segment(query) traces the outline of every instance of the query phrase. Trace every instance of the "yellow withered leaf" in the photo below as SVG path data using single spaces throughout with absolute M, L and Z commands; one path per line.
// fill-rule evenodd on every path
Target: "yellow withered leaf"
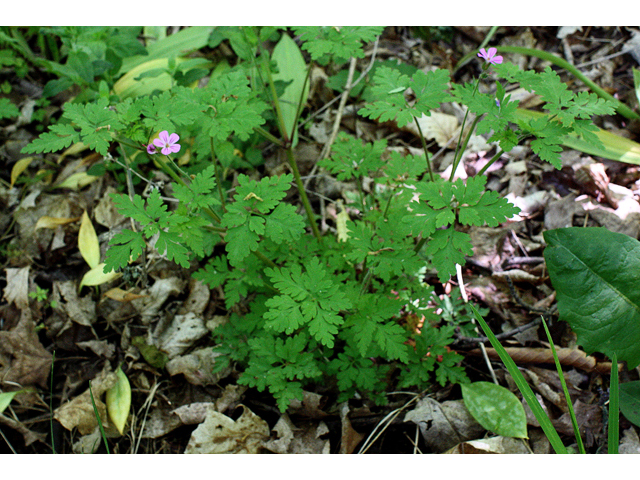
M 123 434 L 125 425 L 129 414 L 131 403 L 131 388 L 128 379 L 120 367 L 116 371 L 117 380 L 115 385 L 106 392 L 106 401 L 107 411 L 112 422 L 119 432 Z
M 12 169 L 11 174 L 10 186 L 12 187 L 19 176 L 28 167 L 35 157 L 26 157 L 17 161 L 14 165 Z
M 61 218 L 57 217 L 41 216 L 38 220 L 35 226 L 35 230 L 42 228 L 54 229 L 61 225 L 64 225 L 75 222 L 82 217 L 68 218 Z
M 100 262 L 100 248 L 97 235 L 91 221 L 86 211 L 83 212 L 81 224 L 78 235 L 78 246 L 82 256 L 90 267 L 93 268 L 97 266 Z
M 61 183 L 56 186 L 58 188 L 68 188 L 73 190 L 77 190 L 91 183 L 100 177 L 91 175 L 84 172 L 77 172 L 79 173 L 72 174 Z
M 105 264 L 101 263 L 93 268 L 84 275 L 79 286 L 80 290 L 84 286 L 95 286 L 107 283 L 121 276 L 121 273 L 113 271 L 113 270 L 105 274 L 103 271 Z

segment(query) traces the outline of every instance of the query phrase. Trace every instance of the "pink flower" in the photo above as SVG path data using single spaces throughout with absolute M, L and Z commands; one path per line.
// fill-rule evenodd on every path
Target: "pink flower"
M 151 143 L 147 146 L 147 150 L 148 154 L 152 154 L 151 155 L 156 153 L 156 148 L 154 144 L 152 143 Z
M 488 63 L 493 64 L 500 64 L 504 61 L 502 56 L 496 56 L 497 48 L 491 47 L 487 52 L 483 47 L 477 55 L 485 59 Z
M 153 140 L 153 143 L 156 147 L 161 148 L 161 154 L 166 155 L 179 152 L 181 147 L 177 143 L 180 137 L 175 133 L 168 134 L 166 130 L 159 133 L 159 138 Z

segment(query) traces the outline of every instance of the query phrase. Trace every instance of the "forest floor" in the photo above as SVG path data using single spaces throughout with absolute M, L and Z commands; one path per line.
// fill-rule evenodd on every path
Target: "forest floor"
M 193 338 L 166 337 L 167 352 L 181 342 L 180 353 L 163 369 L 152 367 L 136 344 L 136 337 L 179 314 L 204 317 L 208 330 L 225 317 L 219 293 L 190 278 L 190 273 L 166 261 L 156 262 L 147 273 L 149 281 L 120 298 L 105 295 L 107 287 L 77 289 L 88 268 L 78 250 L 78 221 L 35 228 L 46 217 L 79 219 L 84 209 L 92 211 L 100 236 L 122 221 L 107 194 L 117 187 L 108 174 L 84 189 L 59 191 L 34 181 L 12 185 L 11 173 L 23 147 L 37 135 L 36 122 L 20 117 L 18 121 L 0 120 L 0 234 L 3 298 L 0 304 L 0 387 L 3 393 L 25 388 L 0 415 L 0 453 L 51 453 L 53 443 L 58 454 L 88 452 L 100 441 L 89 393 L 89 381 L 98 407 L 104 411 L 103 394 L 113 383 L 115 368 L 121 363 L 132 387 L 131 415 L 124 436 L 107 427 L 111 453 L 198 453 L 194 435 L 212 407 L 220 414 L 217 442 L 230 452 L 321 453 L 410 453 L 479 452 L 481 448 L 500 453 L 549 453 L 551 447 L 528 409 L 529 442 L 499 437 L 483 447 L 465 442 L 491 436 L 463 411 L 460 387 L 446 386 L 392 396 L 389 404 L 381 408 L 360 400 L 339 405 L 323 388 L 308 388 L 303 399 L 281 415 L 271 396 L 236 384 L 237 371 L 213 376 L 205 360 L 213 345 L 210 333 Z M 475 252 L 462 269 L 466 291 L 483 310 L 495 332 L 514 332 L 503 341 L 546 407 L 566 444 L 571 446 L 573 433 L 558 375 L 549 355 L 543 328 L 535 322 L 543 311 L 559 350 L 588 453 L 606 452 L 606 395 L 609 373 L 605 358 L 587 355 L 576 348 L 575 336 L 555 311 L 555 295 L 544 265 L 542 231 L 565 226 L 600 226 L 638 238 L 640 234 L 640 167 L 564 150 L 561 171 L 539 160 L 525 143 L 489 172 L 488 188 L 499 191 L 522 209 L 519 218 L 496 228 L 476 228 L 471 233 Z M 535 47 L 561 56 L 580 68 L 601 87 L 631 107 L 638 107 L 632 71 L 640 63 L 639 31 L 620 27 L 586 27 L 572 32 L 552 27 L 501 27 L 491 45 Z M 476 27 L 436 28 L 389 27 L 380 38 L 376 53 L 379 60 L 397 59 L 421 69 L 433 65 L 452 71 L 463 55 L 480 45 L 489 28 Z M 419 155 L 421 144 L 415 132 L 366 120 L 345 109 L 341 127 L 365 139 L 387 138 L 390 148 Z M 325 143 L 339 104 L 335 102 L 302 132 L 296 153 L 302 176 L 309 175 Z M 461 339 L 451 346 L 466 358 L 462 363 L 473 380 L 492 380 L 477 344 L 470 345 Z M 21 107 L 40 95 L 47 77 L 34 71 L 7 97 Z M 327 73 L 318 70 L 303 117 L 321 109 L 337 95 L 322 78 Z M 633 140 L 640 140 L 640 125 L 614 116 L 598 119 L 600 127 Z M 451 160 L 450 138 L 444 130 L 431 146 L 437 171 L 443 171 Z M 640 453 L 638 428 L 621 417 L 621 451 Z M 475 173 L 477 164 L 492 156 L 494 147 L 479 142 L 465 157 L 465 171 Z M 504 58 L 524 68 L 541 69 L 547 64 L 537 58 L 505 53 Z M 518 392 L 501 363 L 487 347 L 499 383 Z M 459 304 L 459 287 L 454 279 L 446 285 L 433 285 L 441 298 L 449 294 Z M 470 81 L 479 67 L 472 61 L 452 76 L 458 82 Z M 59 159 L 58 179 L 70 174 L 68 159 Z M 585 88 L 565 72 L 558 72 L 573 90 Z M 53 98 L 48 115 L 59 113 L 64 96 Z M 275 149 L 264 152 L 267 166 L 279 164 Z M 19 85 L 9 69 L 2 69 L 0 80 Z M 638 380 L 638 371 L 622 370 L 621 381 Z M 536 98 L 521 98 L 521 106 L 536 108 Z M 373 52 L 370 47 L 361 65 L 367 65 Z M 455 120 L 457 112 L 444 112 Z M 314 198 L 313 208 L 323 208 Z

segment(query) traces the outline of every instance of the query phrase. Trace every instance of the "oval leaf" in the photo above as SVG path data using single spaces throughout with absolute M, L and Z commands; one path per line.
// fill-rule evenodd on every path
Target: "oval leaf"
M 518 398 L 506 388 L 489 382 L 476 382 L 469 384 L 461 384 L 463 397 L 466 407 L 475 419 L 486 429 L 499 435 L 518 438 L 527 438 L 527 424 L 525 411 Z
M 26 157 L 17 161 L 12 168 L 11 175 L 10 187 L 12 188 L 14 186 L 15 182 L 21 173 L 28 167 L 35 157 Z
M 101 263 L 93 268 L 84 275 L 79 286 L 80 290 L 84 286 L 95 286 L 107 283 L 121 276 L 121 273 L 117 272 L 113 270 L 108 273 L 104 273 L 103 271 L 105 264 Z
M 589 354 L 595 351 L 601 352 L 611 358 L 615 352 L 619 361 L 626 361 L 630 369 L 640 366 L 640 290 L 638 286 L 638 273 L 640 269 L 640 242 L 626 235 L 597 227 L 581 228 L 574 227 L 545 231 L 544 236 L 547 245 L 544 254 L 551 281 L 557 293 L 558 309 L 561 320 L 567 321 L 577 337 L 577 341 Z
M 90 267 L 93 268 L 97 266 L 100 262 L 100 248 L 97 235 L 91 221 L 86 211 L 84 211 L 78 235 L 78 246 L 82 256 Z
M 9 405 L 15 396 L 25 391 L 26 390 L 19 390 L 17 391 L 0 393 L 0 413 L 4 412 L 4 411 Z
M 619 404 L 620 410 L 627 420 L 637 426 L 640 426 L 640 381 L 634 381 L 625 383 L 619 385 Z
M 108 413 L 111 420 L 118 431 L 122 434 L 129 414 L 131 403 L 131 388 L 128 379 L 120 367 L 116 371 L 117 380 L 115 385 L 106 392 L 106 404 Z
M 309 83 L 305 82 L 307 74 L 307 67 L 303 57 L 298 46 L 287 34 L 284 34 L 274 49 L 272 58 L 276 63 L 278 67 L 278 72 L 273 74 L 273 80 L 278 81 L 291 82 L 285 89 L 283 94 L 279 98 L 284 125 L 287 131 L 287 135 L 291 135 L 294 128 L 298 112 L 304 105 L 307 99 L 309 88 Z M 297 142 L 297 129 L 293 134 L 293 145 L 295 146 Z

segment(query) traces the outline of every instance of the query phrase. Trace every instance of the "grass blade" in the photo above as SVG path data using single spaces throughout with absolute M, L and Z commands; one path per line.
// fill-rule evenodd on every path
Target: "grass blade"
M 93 395 L 91 386 L 91 382 L 89 380 L 89 388 L 90 396 L 93 408 L 98 424 L 101 434 L 107 453 L 110 454 L 106 436 L 101 420 L 100 416 L 95 403 Z
M 579 453 L 586 454 L 585 448 L 580 435 L 579 428 L 568 390 L 566 384 L 562 370 L 552 338 L 545 321 L 542 317 L 542 323 L 550 345 L 561 384 L 566 400 L 572 424 L 578 447 Z
M 544 432 L 556 453 L 561 454 L 566 454 L 568 453 L 558 434 L 545 411 L 543 410 L 533 392 L 514 362 L 492 332 L 482 317 L 473 305 L 470 302 L 469 305 L 475 318 L 481 326 L 485 334 L 489 339 L 492 345 L 499 355 L 515 382 L 530 408 L 534 414 Z
M 609 392 L 609 402 L 608 437 L 608 454 L 618 454 L 619 436 L 619 399 L 618 370 L 617 355 L 614 353 L 612 357 L 612 361 L 610 381 Z

